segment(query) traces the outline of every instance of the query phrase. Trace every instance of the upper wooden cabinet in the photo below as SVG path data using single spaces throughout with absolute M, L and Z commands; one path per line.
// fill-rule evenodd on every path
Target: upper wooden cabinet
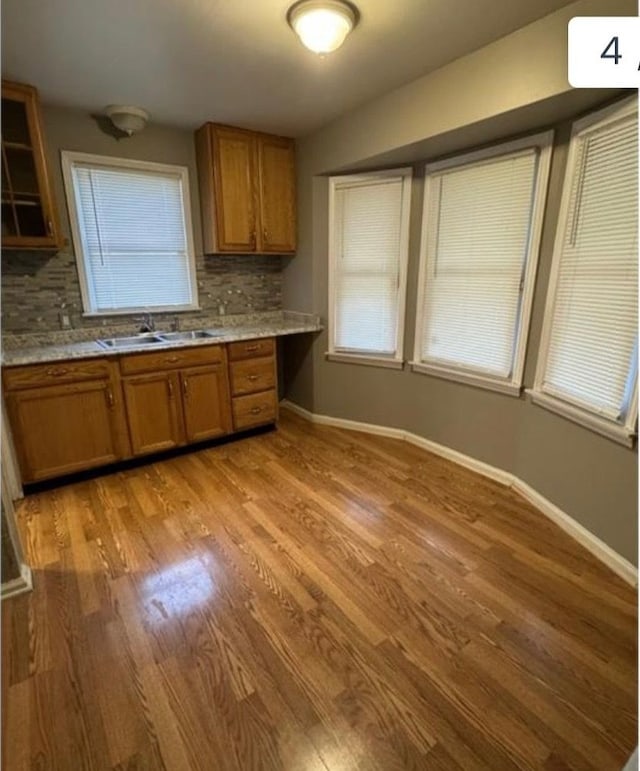
M 46 160 L 37 91 L 30 86 L 2 81 L 2 195 L 1 220 L 2 246 L 7 248 L 46 249 L 57 249 L 60 245 L 60 236 Z
M 207 123 L 196 132 L 196 144 L 205 253 L 264 253 L 283 254 L 295 252 L 296 242 L 294 140 L 231 127 Z

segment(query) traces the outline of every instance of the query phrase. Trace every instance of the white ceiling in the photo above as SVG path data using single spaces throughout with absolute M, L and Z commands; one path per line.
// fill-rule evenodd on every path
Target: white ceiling
M 303 48 L 285 21 L 288 0 L 2 0 L 2 76 L 37 85 L 45 102 L 99 111 L 109 103 L 135 104 L 148 110 L 155 122 L 190 127 L 211 120 L 297 136 L 307 134 L 348 110 L 447 63 L 565 5 L 568 0 L 356 0 L 362 16 L 359 25 L 340 50 L 323 59 Z

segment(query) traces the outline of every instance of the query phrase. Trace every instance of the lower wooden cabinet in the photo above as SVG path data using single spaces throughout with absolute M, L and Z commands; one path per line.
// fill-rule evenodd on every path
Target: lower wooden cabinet
M 107 379 L 28 389 L 8 394 L 7 404 L 24 482 L 34 482 L 116 462 L 120 457 L 115 399 L 111 383 Z
M 185 433 L 187 442 L 197 442 L 228 434 L 232 430 L 227 373 L 225 364 L 187 369 L 180 372 Z
M 275 338 L 264 338 L 255 340 L 242 341 L 229 344 L 229 350 L 233 421 L 235 430 L 240 431 L 276 422 L 278 413 L 277 394 L 277 371 Z
M 122 381 L 133 456 L 159 452 L 189 443 L 197 442 L 222 436 L 231 432 L 231 418 L 226 363 L 221 363 L 208 366 L 126 377 Z
M 267 338 L 226 345 L 217 344 L 103 358 L 6 368 L 3 372 L 3 383 L 14 440 L 24 483 L 31 483 L 112 463 L 127 458 L 155 453 L 219 437 L 256 426 L 275 422 L 277 417 L 275 340 Z
M 182 431 L 178 401 L 180 397 L 178 375 L 173 372 L 160 372 L 125 378 L 122 382 L 125 404 L 133 455 L 141 455 L 168 450 L 183 444 Z

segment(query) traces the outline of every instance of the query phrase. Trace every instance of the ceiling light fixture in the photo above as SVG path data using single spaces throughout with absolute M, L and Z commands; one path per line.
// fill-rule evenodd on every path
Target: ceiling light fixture
M 358 9 L 349 2 L 342 0 L 301 0 L 290 7 L 287 16 L 287 21 L 305 46 L 320 55 L 330 53 L 340 47 L 348 35 L 357 24 L 359 17 Z
M 142 130 L 145 126 L 149 118 L 148 113 L 144 110 L 134 106 L 110 105 L 105 108 L 104 113 L 119 130 L 125 133 L 129 136 Z

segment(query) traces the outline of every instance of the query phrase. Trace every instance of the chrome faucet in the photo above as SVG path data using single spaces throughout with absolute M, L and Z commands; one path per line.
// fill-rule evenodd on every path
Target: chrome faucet
M 140 317 L 135 318 L 134 321 L 139 322 L 141 326 L 140 325 L 139 332 L 142 333 L 146 333 L 155 332 L 155 321 L 151 313 L 147 312 Z

